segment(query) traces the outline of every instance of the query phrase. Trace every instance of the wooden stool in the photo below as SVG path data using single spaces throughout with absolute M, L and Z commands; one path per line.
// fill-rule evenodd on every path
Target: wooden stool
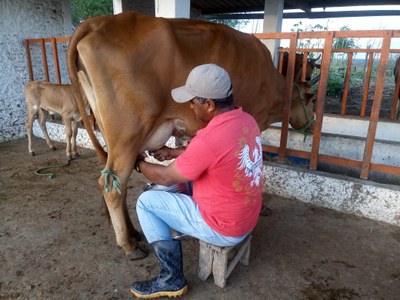
M 249 265 L 250 243 L 252 236 L 250 233 L 240 244 L 230 247 L 220 247 L 204 242 L 200 240 L 199 260 L 198 277 L 204 281 L 208 278 L 211 273 L 213 273 L 215 284 L 223 289 L 226 285 L 226 281 L 229 276 L 236 265 L 239 262 L 244 265 Z

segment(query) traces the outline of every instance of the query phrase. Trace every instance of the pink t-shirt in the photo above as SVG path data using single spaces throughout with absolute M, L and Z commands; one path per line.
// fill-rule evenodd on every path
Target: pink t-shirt
M 262 181 L 262 156 L 261 135 L 257 124 L 252 116 L 242 111 L 241 107 L 214 117 L 204 129 L 198 131 L 196 136 L 192 140 L 183 154 L 178 157 L 175 161 L 176 166 L 183 176 L 193 181 L 193 198 L 198 204 L 202 215 L 207 224 L 216 231 L 226 236 L 239 237 L 253 229 L 257 222 L 261 207 Z

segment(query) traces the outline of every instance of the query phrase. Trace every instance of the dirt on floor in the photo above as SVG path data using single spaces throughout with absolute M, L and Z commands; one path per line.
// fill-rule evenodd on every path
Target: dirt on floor
M 102 166 L 92 150 L 80 149 L 81 159 L 74 160 L 67 166 L 44 170 L 54 172 L 55 178 L 36 175 L 35 171 L 42 168 L 66 163 L 64 144 L 56 143 L 58 151 L 50 151 L 43 140 L 34 139 L 36 157 L 29 156 L 25 139 L 0 144 L 0 299 L 131 299 L 129 288 L 132 281 L 150 278 L 159 271 L 155 257 L 152 253 L 144 260 L 134 261 L 116 246 L 113 230 L 102 213 L 101 196 L 97 182 Z M 197 277 L 199 241 L 191 238 L 183 239 L 184 263 L 184 272 L 189 283 L 189 292 L 185 299 L 400 299 L 400 228 L 274 196 L 264 193 L 264 201 L 273 212 L 268 216 L 260 216 L 259 222 L 254 231 L 249 266 L 237 265 L 228 279 L 227 288 L 221 289 L 214 284 L 211 276 L 205 283 Z M 140 174 L 133 173 L 129 184 L 128 203 L 134 224 L 139 228 L 135 210 L 136 200 L 147 180 Z
M 364 86 L 354 86 L 349 89 L 348 96 L 346 102 L 346 106 L 345 115 L 360 116 L 363 104 L 362 105 L 363 100 Z M 385 88 L 383 91 L 381 104 L 380 109 L 379 117 L 389 119 L 392 107 L 394 86 L 391 86 L 391 88 Z M 340 114 L 342 106 L 342 96 L 326 96 L 325 99 L 324 112 L 332 114 Z M 372 85 L 368 91 L 368 96 L 366 100 L 365 112 L 365 116 L 370 117 L 374 100 L 375 90 L 375 85 Z

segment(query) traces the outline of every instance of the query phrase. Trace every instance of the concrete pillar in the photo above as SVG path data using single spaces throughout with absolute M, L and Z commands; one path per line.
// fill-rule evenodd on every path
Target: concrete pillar
M 190 18 L 190 0 L 155 0 L 155 17 L 176 18 Z
M 123 12 L 123 0 L 113 0 L 113 12 L 114 14 L 118 14 L 122 12 Z
M 282 26 L 282 20 L 284 4 L 284 0 L 265 0 L 263 29 L 263 32 L 281 32 Z M 280 42 L 275 40 L 269 40 L 264 42 L 270 51 L 273 59 L 277 66 L 277 49 L 280 45 Z

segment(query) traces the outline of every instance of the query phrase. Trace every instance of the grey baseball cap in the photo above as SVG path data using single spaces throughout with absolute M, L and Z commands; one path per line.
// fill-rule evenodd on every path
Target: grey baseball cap
M 226 98 L 232 94 L 232 87 L 229 75 L 224 69 L 215 64 L 203 64 L 194 68 L 189 74 L 185 85 L 172 90 L 171 94 L 174 100 L 179 103 L 184 103 L 189 101 L 195 97 L 198 97 L 210 99 L 221 99 Z

